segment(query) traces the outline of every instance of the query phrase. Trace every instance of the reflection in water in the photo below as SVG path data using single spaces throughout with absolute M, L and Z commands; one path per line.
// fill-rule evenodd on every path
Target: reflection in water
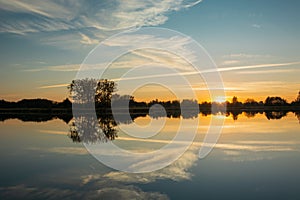
M 42 112 L 6 112 L 0 113 L 0 121 L 4 121 L 8 119 L 18 119 L 24 122 L 30 122 L 28 121 L 39 122 L 44 122 L 52 120 L 57 118 L 62 120 L 66 123 L 69 123 L 73 117 L 72 114 L 72 112 L 62 112 L 58 113 L 50 112 L 44 112 L 40 111 Z
M 233 120 L 237 120 L 238 118 L 238 114 L 239 116 L 242 112 L 239 110 L 235 110 L 237 111 L 233 111 L 231 112 L 233 117 Z
M 117 137 L 117 133 L 116 126 L 119 124 L 129 124 L 133 123 L 136 118 L 148 116 L 152 118 L 157 119 L 161 117 L 176 118 L 190 119 L 198 117 L 198 112 L 193 109 L 185 109 L 183 113 L 181 113 L 180 109 L 165 109 L 160 106 L 154 107 L 150 109 L 148 114 L 144 112 L 140 113 L 130 113 L 130 116 L 121 114 L 117 114 L 117 116 L 113 116 L 112 114 L 98 114 L 97 118 L 90 116 L 83 116 L 72 119 L 72 114 L 66 113 L 55 114 L 51 113 L 10 113 L 0 114 L 0 121 L 4 121 L 8 119 L 16 118 L 25 121 L 43 122 L 58 118 L 69 124 L 70 127 L 68 136 L 72 139 L 73 142 L 82 142 L 89 143 L 106 142 L 109 140 L 113 140 Z M 233 110 L 229 112 L 214 112 L 203 110 L 199 111 L 203 116 L 216 115 L 223 115 L 227 117 L 232 115 L 233 120 L 238 120 L 238 116 L 244 113 L 245 117 L 251 118 L 255 117 L 258 113 L 262 114 L 263 112 L 268 120 L 281 119 L 287 116 L 288 111 L 264 111 L 266 112 L 258 111 L 251 111 L 243 112 L 240 110 Z M 298 119 L 300 124 L 300 111 L 294 111 L 295 115 Z
M 134 123 L 135 119 L 141 117 L 146 117 L 146 114 L 142 114 L 134 113 L 129 117 L 126 115 L 118 115 L 116 121 L 113 115 L 109 114 L 103 115 L 105 114 L 100 115 L 96 118 L 89 116 L 81 116 L 83 117 L 73 119 L 73 121 L 69 123 L 70 128 L 70 132 L 68 135 L 72 140 L 74 142 L 82 142 L 89 143 L 106 142 L 110 140 L 115 140 L 116 137 L 118 137 L 118 132 L 116 128 L 117 124 L 129 124 Z M 185 119 L 193 118 L 197 118 L 194 112 L 185 112 L 184 116 L 180 115 L 177 117 L 177 114 L 174 112 L 167 111 L 167 113 L 160 107 L 155 107 L 154 109 L 150 110 L 148 115 L 153 119 L 157 119 L 162 117 L 175 118 L 181 117 Z M 268 120 L 281 119 L 284 117 L 286 117 L 288 112 L 284 111 L 270 111 L 268 112 L 264 112 L 266 117 Z M 243 113 L 243 112 L 238 111 L 236 112 L 218 113 L 219 115 L 223 115 L 227 117 L 231 115 L 234 121 L 238 120 L 238 116 Z M 260 112 L 250 111 L 252 112 L 244 112 L 244 114 L 247 118 L 254 118 L 257 113 L 263 114 Z M 295 112 L 295 114 L 298 119 L 300 124 L 300 112 Z M 208 113 L 202 113 L 203 116 L 208 116 Z
M 233 122 L 231 118 L 232 113 L 222 113 L 228 117 L 223 135 L 208 159 L 198 160 L 198 154 L 202 139 L 199 133 L 192 146 L 176 161 L 167 167 L 151 173 L 133 174 L 111 170 L 95 161 L 87 154 L 74 155 L 74 147 L 81 148 L 86 152 L 82 145 L 66 141 L 65 135 L 44 135 L 40 140 L 37 136 L 41 135 L 36 129 L 52 129 L 57 131 L 59 126 L 62 125 L 62 133 L 66 130 L 65 124 L 57 120 L 50 124 L 31 123 L 35 125 L 17 122 L 22 125 L 17 130 L 16 120 L 2 123 L 2 127 L 9 126 L 14 127 L 7 135 L 14 133 L 17 137 L 12 137 L 9 143 L 5 137 L 2 138 L 2 163 L 1 168 L 2 172 L 0 192 L 0 199 L 48 199 L 167 199 L 199 199 L 199 197 L 215 199 L 229 198 L 238 191 L 239 196 L 245 195 L 249 199 L 264 199 L 267 195 L 276 200 L 276 196 L 284 196 L 289 195 L 286 199 L 297 199 L 299 192 L 296 187 L 300 182 L 298 170 L 299 162 L 299 125 L 296 119 L 300 120 L 300 112 L 291 113 L 286 116 L 279 112 L 260 115 L 253 113 L 244 112 L 238 119 L 240 123 Z M 87 141 L 91 142 L 98 141 L 109 141 L 109 136 L 120 123 L 131 123 L 142 119 L 141 115 L 135 114 L 130 122 L 127 117 L 119 121 L 114 120 L 109 116 L 102 115 L 91 119 L 85 118 L 73 119 L 68 125 L 74 128 L 73 123 L 81 127 L 89 127 L 89 132 L 81 132 L 73 134 L 75 141 Z M 146 149 L 155 145 L 157 141 L 153 139 L 146 142 L 141 140 L 135 143 L 144 143 L 140 146 Z M 133 141 L 122 141 L 122 136 L 119 132 L 120 141 L 134 147 Z M 176 127 L 179 119 L 169 119 L 175 122 L 169 125 Z M 288 120 L 271 120 L 280 116 Z M 164 136 L 172 129 L 163 131 Z M 4 137 L 7 129 L 2 129 Z M 255 119 L 246 119 L 255 115 Z M 90 135 L 96 131 L 98 135 Z M 265 119 L 268 114 L 270 121 Z M 159 138 L 164 142 L 165 137 Z M 220 190 L 215 194 L 216 188 Z M 203 123 L 209 123 L 209 119 Z M 28 126 L 34 126 L 27 130 Z M 8 152 L 17 152 L 12 154 Z M 12 163 L 16 163 L 13 167 Z
M 299 123 L 300 125 L 300 112 L 295 112 L 296 117 L 298 118 Z
M 289 141 L 291 135 L 287 136 L 288 130 L 284 135 L 289 139 L 285 140 L 282 138 L 278 141 L 270 136 L 269 131 L 274 124 L 279 124 L 279 128 L 284 121 L 274 121 L 266 122 L 261 126 L 257 126 L 257 121 L 249 120 L 252 125 L 249 136 L 245 141 L 243 137 L 232 139 L 233 135 L 227 134 L 215 147 L 214 153 L 212 157 L 216 156 L 219 160 L 221 164 L 214 162 L 210 165 L 205 164 L 211 160 L 198 160 L 198 151 L 201 144 L 195 141 L 182 157 L 166 168 L 150 173 L 127 173 L 113 170 L 103 174 L 93 172 L 82 177 L 87 185 L 96 183 L 101 184 L 105 181 L 112 183 L 120 183 L 125 185 L 136 184 L 141 184 L 144 186 L 148 184 L 154 183 L 159 186 L 154 188 L 164 189 L 174 182 L 181 184 L 182 190 L 171 189 L 167 195 L 174 194 L 171 198 L 185 199 L 178 195 L 183 192 L 186 199 L 190 199 L 188 192 L 188 186 L 184 186 L 190 182 L 198 186 L 197 191 L 193 190 L 194 195 L 197 193 L 197 197 L 193 196 L 194 199 L 198 199 L 200 195 L 207 197 L 215 193 L 210 194 L 205 190 L 212 187 L 211 191 L 215 191 L 215 186 L 220 187 L 224 187 L 232 193 L 236 192 L 236 187 L 243 191 L 243 181 L 253 182 L 252 187 L 265 187 L 266 183 L 268 185 L 268 190 L 262 190 L 265 194 L 272 189 L 279 191 L 276 184 L 272 185 L 272 180 L 280 177 L 282 179 L 279 183 L 284 183 L 291 184 L 289 179 L 277 173 L 289 164 L 282 164 L 282 160 L 278 160 L 278 163 L 281 163 L 280 167 L 273 166 L 273 162 L 277 162 L 276 157 L 284 153 L 292 155 L 299 152 L 299 145 L 298 141 Z M 243 135 L 250 130 L 242 126 L 237 126 L 235 131 Z M 212 169 L 225 170 L 218 174 L 218 183 L 213 182 L 211 177 L 216 175 L 217 170 L 210 170 Z M 253 178 L 253 174 L 249 173 L 245 173 L 245 169 L 253 173 L 253 171 L 258 174 L 262 173 L 261 177 L 257 178 Z M 252 198 L 248 199 L 256 199 L 256 193 L 244 192 Z M 232 179 L 237 173 L 242 179 Z M 258 140 L 255 140 L 262 135 L 269 135 L 265 138 L 263 137 Z M 260 178 L 262 179 L 262 184 L 256 182 Z M 164 187 L 160 184 L 167 179 Z M 211 186 L 203 189 L 207 183 Z M 223 199 L 221 194 L 218 198 L 211 199 Z M 275 116 L 279 113 L 274 113 L 269 116 Z M 266 129 L 266 133 L 260 132 L 261 130 Z M 240 117 L 241 121 L 248 119 Z M 259 134 L 253 136 L 253 131 Z M 265 183 L 265 180 L 271 180 L 270 182 Z M 231 190 L 234 184 L 235 189 Z M 269 173 L 264 173 L 267 169 Z M 258 115 L 258 121 L 261 121 Z M 227 141 L 223 140 L 227 137 Z M 266 165 L 269 161 L 270 165 Z M 258 129 L 254 130 L 256 126 Z M 231 170 L 235 167 L 235 170 Z
M 254 118 L 257 113 L 258 112 L 248 111 L 250 112 L 246 112 L 244 113 L 246 117 L 250 118 Z
M 189 107 L 181 111 L 181 109 L 176 109 L 161 107 L 157 107 L 154 104 L 154 109 L 149 109 L 148 111 L 142 110 L 130 110 L 130 116 L 117 112 L 117 116 L 114 115 L 112 118 L 112 112 L 104 113 L 97 113 L 98 119 L 106 119 L 99 123 L 107 124 L 106 120 L 109 119 L 114 121 L 113 123 L 118 124 L 120 123 L 125 124 L 129 124 L 133 122 L 136 118 L 141 117 L 149 116 L 155 119 L 162 117 L 175 118 L 181 118 L 188 119 L 197 118 L 199 113 L 203 116 L 216 115 L 223 115 L 227 117 L 232 115 L 233 120 L 238 120 L 238 117 L 244 113 L 245 117 L 252 118 L 257 114 L 261 114 L 265 113 L 266 118 L 270 120 L 273 119 L 280 119 L 286 116 L 288 112 L 293 112 L 299 118 L 300 111 L 296 110 L 295 111 L 279 110 L 266 111 L 256 110 L 250 110 L 244 111 L 240 109 L 236 109 L 224 111 L 220 110 L 213 111 L 205 109 L 200 109 L 200 113 L 198 109 L 189 109 Z M 4 121 L 8 119 L 18 119 L 25 122 L 28 121 L 40 122 L 44 122 L 52 120 L 57 118 L 62 120 L 68 124 L 73 118 L 71 110 L 57 113 L 53 112 L 23 112 L 4 112 L 0 113 L 0 121 Z
M 114 121 L 112 115 L 105 115 L 98 119 L 92 116 L 86 116 L 76 117 L 73 122 L 70 123 L 70 130 L 69 137 L 75 142 L 95 143 L 98 142 L 106 142 L 109 140 L 114 140 L 117 136 L 117 131 L 114 127 L 118 124 Z
M 122 184 L 114 183 L 112 184 L 110 180 L 105 180 L 105 184 L 99 180 L 98 180 L 88 184 L 90 185 L 87 190 L 81 189 L 85 187 L 79 188 L 79 189 L 72 184 L 68 183 L 69 188 L 53 186 L 51 187 L 35 186 L 37 187 L 28 186 L 23 184 L 2 188 L 0 188 L 0 198 L 3 199 L 84 199 L 95 200 L 102 199 L 100 200 L 123 199 L 152 199 L 167 200 L 169 199 L 166 194 L 164 194 L 157 192 L 143 192 L 140 188 L 133 185 Z
M 134 122 L 136 118 L 149 116 L 154 119 L 157 119 L 161 117 L 176 118 L 190 119 L 198 117 L 198 111 L 194 109 L 184 109 L 184 113 L 179 109 L 166 109 L 159 105 L 154 105 L 149 111 L 149 113 L 143 112 L 131 112 L 130 115 L 125 115 L 121 113 L 117 113 L 117 117 L 111 114 L 98 114 L 97 118 L 90 116 L 84 116 L 73 118 L 72 114 L 67 112 L 63 113 L 5 113 L 0 114 L 0 121 L 4 121 L 8 119 L 12 119 L 16 118 L 26 122 L 26 121 L 43 122 L 58 118 L 62 120 L 70 126 L 68 135 L 72 140 L 74 142 L 82 142 L 89 143 L 106 142 L 110 140 L 114 140 L 117 136 L 117 131 L 116 126 L 119 124 L 130 124 Z M 244 112 L 239 109 L 225 112 L 213 112 L 205 109 L 200 111 L 201 116 L 218 115 L 223 115 L 227 117 L 232 116 L 233 120 L 238 120 L 238 116 L 244 113 L 245 117 L 252 118 L 259 114 L 264 114 L 268 120 L 277 120 L 287 116 L 288 111 L 281 110 L 275 111 L 248 111 Z M 294 111 L 295 115 L 298 119 L 300 124 L 300 111 Z
M 135 118 L 142 117 L 146 116 L 146 114 L 131 114 L 131 116 L 125 115 L 119 113 L 115 113 L 115 116 L 111 114 L 106 114 L 98 115 L 97 118 L 91 115 L 76 117 L 74 119 L 70 124 L 70 131 L 69 136 L 73 142 L 95 143 L 102 142 L 106 142 L 109 140 L 114 140 L 117 136 L 117 131 L 115 127 L 120 123 L 127 124 L 133 123 Z M 149 116 L 155 119 L 162 117 L 172 117 L 176 118 L 177 116 L 176 112 L 170 112 L 166 113 L 165 109 L 159 105 L 155 105 L 154 108 L 149 110 Z M 188 109 L 180 115 L 179 113 L 178 117 L 182 116 L 183 119 L 197 118 L 198 114 L 198 111 L 193 109 Z
M 271 120 L 269 119 L 281 119 L 281 118 L 286 116 L 287 114 L 287 112 L 285 111 L 267 111 L 269 112 L 265 112 L 265 114 L 267 118 L 267 119 Z

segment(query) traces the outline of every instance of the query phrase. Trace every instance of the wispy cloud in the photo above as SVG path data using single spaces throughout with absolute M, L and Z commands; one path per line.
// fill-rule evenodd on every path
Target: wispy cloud
M 51 148 L 47 149 L 48 152 L 62 154 L 66 154 L 81 155 L 85 155 L 89 154 L 88 152 L 85 148 L 81 147 L 53 147 L 55 148 Z
M 70 84 L 56 84 L 55 85 L 51 85 L 41 86 L 37 88 L 39 89 L 50 89 L 55 88 L 66 87 Z
M 80 34 L 82 38 L 82 40 L 80 42 L 83 44 L 91 45 L 92 44 L 98 44 L 99 42 L 99 40 L 95 39 L 93 39 L 84 34 L 80 33 Z
M 250 92 L 253 92 L 253 95 L 257 95 L 258 97 L 262 97 L 266 95 L 275 95 L 279 91 L 283 91 L 287 92 L 288 91 L 295 91 L 295 89 L 299 88 L 300 84 L 296 82 L 295 83 L 291 82 L 289 84 L 285 84 L 287 83 L 283 81 L 245 81 L 243 82 L 239 82 L 238 85 L 239 90 L 235 90 L 235 92 L 244 93 L 248 96 Z M 232 81 L 234 82 L 227 81 L 226 83 L 225 81 L 225 88 L 229 87 L 230 88 L 235 87 L 237 86 L 237 82 Z M 274 92 L 270 91 L 271 87 L 273 91 L 274 89 Z
M 90 1 L 82 3 L 82 0 L 65 1 L 61 0 L 35 1 L 31 0 L 15 1 L 10 1 L 0 0 L 1 11 L 0 28 L 0 32 L 13 33 L 24 35 L 31 33 L 36 33 L 51 32 L 55 33 L 63 31 L 69 31 L 71 35 L 77 34 L 80 43 L 87 45 L 95 44 L 99 39 L 102 40 L 103 33 L 136 27 L 145 26 L 155 26 L 165 23 L 168 19 L 167 15 L 173 11 L 177 11 L 191 7 L 201 2 L 201 0 L 185 0 L 175 1 L 171 0 L 157 1 L 147 0 L 143 1 L 137 0 L 128 1 L 118 0 Z M 83 29 L 91 34 L 89 35 L 80 31 L 84 30 Z
M 235 64 L 239 64 L 241 62 L 238 60 L 226 60 L 221 63 L 222 66 L 226 66 Z
M 104 181 L 98 180 L 93 183 L 90 183 L 90 189 L 78 192 L 78 188 L 74 187 L 74 182 L 76 179 L 69 180 L 67 176 L 63 176 L 65 177 L 54 181 L 56 182 L 60 181 L 59 184 L 67 185 L 69 186 L 65 188 L 56 186 L 50 187 L 37 186 L 27 185 L 18 185 L 6 187 L 0 187 L 1 195 L 11 199 L 47 199 L 50 197 L 53 199 L 114 199 L 118 196 L 118 199 L 148 199 L 167 200 L 169 199 L 167 195 L 156 192 L 144 192 L 138 187 L 131 185 L 122 185 L 114 183 L 108 181 Z M 77 177 L 78 173 L 72 177 Z M 66 184 L 66 179 L 69 181 Z M 68 183 L 71 182 L 72 184 Z
M 239 66 L 231 67 L 227 67 L 212 69 L 199 71 L 191 72 L 182 72 L 166 74 L 148 75 L 150 76 L 144 75 L 146 76 L 130 77 L 124 78 L 121 80 L 133 80 L 138 79 L 157 78 L 175 76 L 187 76 L 205 73 L 219 72 L 236 71 L 249 69 L 264 68 L 271 68 L 275 67 L 288 66 L 300 64 L 300 62 L 291 62 L 289 63 L 275 63 L 265 64 L 251 65 Z
M 64 135 L 68 134 L 64 131 L 62 131 L 52 130 L 41 129 L 37 131 L 40 131 L 38 132 L 44 133 L 58 135 Z
M 294 73 L 300 71 L 296 69 L 268 69 L 266 70 L 262 70 L 246 71 L 240 71 L 236 73 L 243 74 L 264 74 L 279 73 Z
M 90 64 L 84 64 L 81 70 L 93 70 L 102 69 L 109 65 L 110 68 L 119 69 L 130 68 L 147 64 L 148 65 L 163 65 L 172 67 L 180 70 L 187 71 L 194 68 L 182 57 L 188 57 L 192 61 L 195 57 L 194 53 L 184 47 L 191 43 L 191 39 L 185 37 L 179 36 L 171 38 L 158 37 L 145 34 L 141 34 L 137 35 L 120 36 L 111 40 L 102 42 L 106 45 L 118 47 L 126 45 L 132 45 L 144 49 L 138 49 L 127 53 L 111 63 L 104 63 L 99 59 L 100 63 Z M 27 69 L 23 70 L 28 72 L 49 71 L 67 72 L 78 71 L 81 65 L 82 64 L 67 64 L 69 65 L 48 66 L 44 66 L 40 68 Z M 81 33 L 81 43 L 86 44 L 95 44 L 99 41 L 93 39 L 87 35 Z M 165 50 L 149 48 L 143 48 L 145 46 L 146 47 L 154 44 L 158 47 L 168 47 L 168 49 L 171 49 L 178 54 L 180 53 L 180 56 Z
M 214 146 L 214 148 L 226 150 L 235 150 L 242 151 L 261 152 L 289 152 L 293 151 L 298 152 L 299 150 L 293 147 L 286 145 L 287 146 L 275 145 L 258 145 L 234 144 L 223 144 L 219 143 Z M 208 144 L 204 144 L 202 145 L 206 145 Z
M 115 70 L 123 69 L 127 70 L 131 68 L 138 67 L 143 65 L 152 66 L 159 66 L 167 68 L 174 69 L 182 71 L 192 71 L 193 67 L 191 64 L 180 56 L 176 55 L 178 52 L 191 60 L 195 58 L 194 53 L 184 47 L 190 43 L 192 39 L 184 37 L 178 36 L 174 37 L 168 40 L 163 37 L 156 37 L 146 34 L 142 34 L 142 35 L 123 37 L 108 41 L 104 41 L 105 45 L 115 46 L 130 45 L 151 46 L 154 42 L 159 47 L 166 47 L 166 45 L 169 49 L 173 49 L 176 53 L 172 53 L 168 51 L 157 49 L 150 48 L 142 49 L 131 51 L 124 55 L 119 58 L 112 63 L 107 63 L 99 61 L 101 63 L 89 64 L 73 64 L 53 66 L 44 66 L 39 68 L 26 69 L 22 71 L 31 72 L 49 71 L 62 72 L 75 72 L 79 70 L 84 71 L 92 71 L 93 75 L 97 73 L 97 71 L 109 66 L 109 69 Z M 41 89 L 45 89 L 61 87 L 65 87 L 67 84 L 58 83 L 60 84 L 48 85 L 44 85 L 38 87 Z M 88 36 L 82 35 L 84 42 L 82 43 L 91 43 L 96 42 L 91 40 Z M 114 76 L 115 72 L 111 74 Z M 128 41 L 134 41 L 129 43 Z M 115 77 L 109 77 L 111 79 Z
M 80 66 L 80 64 L 67 64 L 69 65 L 64 65 L 48 66 L 44 66 L 40 68 L 37 68 L 25 69 L 21 71 L 29 72 L 33 72 L 48 71 L 65 72 L 71 72 L 78 71 Z
M 217 88 L 208 88 L 205 86 L 201 86 L 203 87 L 193 87 L 193 90 L 198 91 L 206 91 L 210 90 L 208 91 L 217 90 L 232 91 L 240 91 L 245 90 L 245 88 L 237 87 L 239 88 L 235 87 L 231 87 Z
M 86 155 L 90 153 L 83 147 L 58 147 L 46 148 L 30 147 L 32 148 L 28 148 L 28 150 L 35 151 L 39 151 L 51 153 L 62 154 L 80 155 Z
M 262 27 L 261 25 L 257 24 L 253 24 L 251 25 L 253 28 L 257 28 L 258 29 Z
M 158 179 L 167 179 L 177 181 L 183 180 L 187 180 L 191 179 L 192 175 L 189 170 L 195 163 L 198 159 L 199 143 L 194 142 L 190 147 L 180 158 L 170 165 L 162 169 L 149 173 L 136 173 L 114 172 L 110 172 L 106 174 L 102 175 L 96 174 L 91 175 L 82 177 L 83 182 L 84 184 L 91 183 L 99 179 L 103 180 L 107 180 L 115 182 L 127 183 L 148 183 L 156 181 Z M 163 157 L 169 155 L 160 155 L 156 157 Z M 148 141 L 151 142 L 159 142 L 159 140 L 155 141 Z M 163 140 L 160 142 L 165 143 L 165 141 Z M 173 149 L 169 150 L 173 152 Z M 153 159 L 157 159 L 155 156 Z M 142 162 L 137 164 L 143 164 Z
M 300 143 L 300 142 L 294 141 L 273 141 L 275 140 L 269 141 L 270 140 L 266 141 L 262 141 L 258 140 L 259 141 L 252 140 L 254 141 L 248 140 L 244 141 L 239 141 L 236 143 L 251 145 L 258 145 L 256 144 L 261 145 L 299 145 Z
M 283 153 L 283 152 L 287 153 L 292 152 L 298 152 L 300 151 L 299 146 L 299 142 L 293 141 L 238 141 L 234 144 L 218 144 L 214 147 L 223 151 L 226 155 L 223 159 L 235 162 L 245 162 L 261 160 L 268 160 L 272 159 L 276 156 L 278 156 L 278 154 L 274 154 L 274 152 L 279 152 Z
M 232 53 L 234 54 L 230 54 L 222 56 L 224 58 L 233 58 L 237 59 L 242 58 L 248 58 L 252 59 L 256 58 L 254 59 L 261 58 L 271 58 L 274 56 L 268 55 L 253 54 L 243 53 Z
M 282 62 L 276 55 L 276 57 L 271 55 L 265 54 L 259 54 L 241 53 L 233 53 L 231 54 L 224 55 L 220 58 L 222 59 L 218 62 L 220 66 L 229 67 L 227 66 L 242 65 L 253 65 L 261 63 L 270 63 L 270 61 L 275 62 Z
M 264 68 L 270 68 L 286 66 L 290 66 L 300 64 L 300 62 L 291 62 L 287 63 L 271 63 L 267 64 L 249 65 L 230 67 L 226 67 L 207 70 L 200 71 L 184 72 L 173 73 L 159 74 L 145 75 L 128 77 L 122 78 L 116 78 L 111 80 L 116 81 L 123 80 L 121 81 L 132 80 L 148 79 L 159 78 L 177 76 L 189 76 L 196 75 L 204 73 L 223 72 L 236 71 L 251 69 Z M 39 89 L 45 89 L 63 87 L 65 87 L 69 84 L 63 83 L 65 84 L 60 84 L 48 85 L 39 87 Z M 257 82 L 254 84 L 259 85 L 263 84 L 261 83 L 263 82 Z M 228 90 L 233 90 L 229 88 L 235 88 L 228 85 Z M 266 82 L 273 85 L 274 88 L 274 82 Z M 97 65 L 92 67 L 97 68 Z M 250 83 L 248 84 L 252 84 L 254 83 Z M 280 84 L 282 85 L 281 81 Z M 234 85 L 236 84 L 235 82 Z
M 279 67 L 284 66 L 288 66 L 300 64 L 300 62 L 291 62 L 287 63 L 276 63 L 262 64 L 252 65 L 238 66 L 232 67 L 220 68 L 219 67 L 217 71 L 223 72 L 224 71 L 229 71 L 242 70 L 249 69 L 264 68 Z

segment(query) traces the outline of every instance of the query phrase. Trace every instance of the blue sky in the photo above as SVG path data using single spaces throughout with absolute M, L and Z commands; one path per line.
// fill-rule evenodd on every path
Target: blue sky
M 100 42 L 110 36 L 123 30 L 137 26 L 148 26 L 169 28 L 183 33 L 190 36 L 202 45 L 209 53 L 220 68 L 267 64 L 271 67 L 259 68 L 254 67 L 241 70 L 231 70 L 222 72 L 224 83 L 228 89 L 227 94 L 230 99 L 234 94 L 245 99 L 247 95 L 262 100 L 268 95 L 278 95 L 285 96 L 290 100 L 294 99 L 300 87 L 298 79 L 299 74 L 300 30 L 300 2 L 296 0 L 279 1 L 257 0 L 234 0 L 174 1 L 169 0 L 163 1 L 124 1 L 118 0 L 108 1 L 65 1 L 53 0 L 36 2 L 31 0 L 17 1 L 8 1 L 0 0 L 1 10 L 0 19 L 1 63 L 0 90 L 1 98 L 12 100 L 39 97 L 61 100 L 67 96 L 67 91 L 64 85 L 74 79 L 78 66 L 89 52 Z M 274 64 L 289 63 L 280 67 Z M 50 87 L 54 85 L 58 87 Z

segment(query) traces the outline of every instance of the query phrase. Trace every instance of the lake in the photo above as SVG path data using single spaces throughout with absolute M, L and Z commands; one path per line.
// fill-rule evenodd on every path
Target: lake
M 163 147 L 174 135 L 182 119 L 186 124 L 199 122 L 194 142 L 180 158 L 170 165 L 157 171 L 146 173 L 128 173 L 111 169 L 94 158 L 86 149 L 82 142 L 70 135 L 72 121 L 67 123 L 59 119 L 55 119 L 44 122 L 22 121 L 15 119 L 10 119 L 0 122 L 0 152 L 1 156 L 0 175 L 0 199 L 126 199 L 283 199 L 300 199 L 300 118 L 290 112 L 285 116 L 279 119 L 269 119 L 263 114 L 250 115 L 244 113 L 237 117 L 220 115 L 212 115 L 204 116 L 200 114 L 196 117 L 187 119 L 158 117 L 154 119 L 147 115 L 135 118 L 134 122 L 140 126 L 144 126 L 145 134 L 152 131 L 147 129 L 147 125 L 151 120 L 154 127 L 164 120 L 166 124 L 160 132 L 149 139 L 136 139 L 127 135 L 123 130 L 136 131 L 132 122 L 116 124 L 115 129 L 116 138 L 113 143 L 129 151 L 138 152 L 147 152 Z M 198 154 L 212 118 L 221 118 L 225 120 L 220 138 L 211 153 L 203 159 L 199 159 Z M 188 135 L 189 125 L 186 130 Z

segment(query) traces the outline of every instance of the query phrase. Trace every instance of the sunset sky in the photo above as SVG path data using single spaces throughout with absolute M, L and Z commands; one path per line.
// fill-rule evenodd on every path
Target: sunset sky
M 0 0 L 0 30 L 1 52 L 0 99 L 13 101 L 25 98 L 45 98 L 60 101 L 68 96 L 66 85 L 74 79 L 81 63 L 92 49 L 103 40 L 119 32 L 135 27 L 161 27 L 175 30 L 191 37 L 204 47 L 218 67 L 223 79 L 227 100 L 237 95 L 242 102 L 247 98 L 263 100 L 268 96 L 281 96 L 290 101 L 295 99 L 300 89 L 299 77 L 300 73 L 300 11 L 300 1 L 296 0 L 234 0 L 174 1 L 170 0 L 162 1 L 138 0 L 126 1 L 118 0 L 64 1 Z M 143 93 L 137 94 L 139 100 L 147 100 L 154 99 L 158 93 L 173 96 L 159 87 L 152 87 L 147 94 Z M 202 81 L 193 81 L 192 85 L 198 96 L 199 101 L 209 100 Z M 137 62 L 135 55 L 141 56 L 142 52 L 138 52 L 133 56 L 127 55 L 132 62 Z M 181 68 L 180 62 L 169 62 L 175 68 Z M 149 53 L 155 56 L 155 51 Z M 158 96 L 163 99 L 168 97 Z M 174 83 L 170 80 L 170 86 Z

